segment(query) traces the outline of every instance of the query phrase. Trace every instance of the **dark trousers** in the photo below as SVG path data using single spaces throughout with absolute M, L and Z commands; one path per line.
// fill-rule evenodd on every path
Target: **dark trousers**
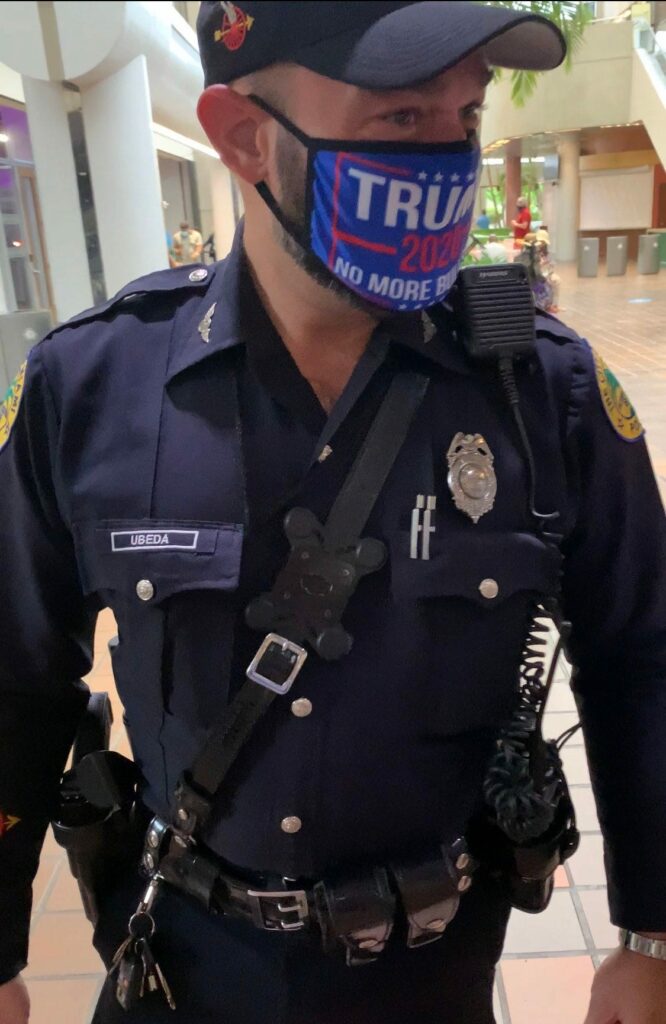
M 174 1013 L 159 995 L 147 995 L 132 1012 L 125 1012 L 114 999 L 115 975 L 105 983 L 92 1024 L 409 1024 L 493 1024 L 492 995 L 495 967 L 501 951 L 510 909 L 492 881 L 478 875 L 471 890 L 463 896 L 458 913 L 441 940 L 417 950 L 406 949 L 403 934 L 396 932 L 379 960 L 361 967 L 348 968 L 342 960 L 323 953 L 315 935 L 263 932 L 244 922 L 212 916 L 173 890 L 163 894 L 155 910 L 157 929 L 152 949 L 172 988 L 177 1005 Z M 126 933 L 127 919 L 137 903 L 139 883 L 123 885 L 108 898 L 95 934 L 95 945 L 107 964 Z

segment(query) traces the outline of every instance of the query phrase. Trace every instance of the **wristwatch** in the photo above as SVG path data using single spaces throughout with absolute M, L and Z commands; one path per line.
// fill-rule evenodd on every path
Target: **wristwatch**
M 660 960 L 666 961 L 666 940 L 662 940 L 652 939 L 641 935 L 627 929 L 620 929 L 619 934 L 620 943 L 625 948 L 648 957 Z

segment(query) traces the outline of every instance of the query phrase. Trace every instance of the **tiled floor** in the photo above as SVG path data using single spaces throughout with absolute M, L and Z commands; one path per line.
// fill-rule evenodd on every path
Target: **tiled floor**
M 583 835 L 580 852 L 558 875 L 558 887 L 548 911 L 537 917 L 514 913 L 497 983 L 496 1006 L 498 1024 L 583 1024 L 593 970 L 615 943 L 615 930 L 609 924 L 605 893 L 600 834 L 580 734 L 566 748 L 565 761 Z M 632 269 L 626 277 L 578 280 L 572 267 L 562 267 L 562 318 L 588 337 L 623 381 L 647 428 L 653 461 L 665 497 L 666 490 L 666 270 L 658 277 L 639 277 Z M 30 967 L 27 972 L 33 1003 L 32 1024 L 88 1024 L 102 979 L 101 964 L 90 945 L 91 930 L 80 908 L 78 893 L 60 851 L 50 836 L 46 843 L 35 888 Z M 106 644 L 113 632 L 112 618 L 105 612 L 100 619 L 96 663 L 89 680 L 91 687 L 112 692 L 116 722 L 112 736 L 113 747 L 127 753 L 120 706 L 115 694 Z M 567 681 L 566 665 L 560 665 L 546 717 L 548 734 L 558 736 L 575 721 L 575 707 Z

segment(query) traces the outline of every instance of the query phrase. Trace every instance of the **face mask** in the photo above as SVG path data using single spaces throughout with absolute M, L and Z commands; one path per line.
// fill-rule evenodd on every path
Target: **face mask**
M 264 181 L 255 187 L 285 230 L 347 288 L 372 303 L 389 310 L 410 311 L 423 309 L 443 301 L 453 286 L 460 267 L 470 229 L 478 179 L 480 153 L 476 137 L 449 144 L 413 144 L 312 139 L 257 96 L 250 97 L 301 142 L 308 152 L 304 228 L 287 217 Z

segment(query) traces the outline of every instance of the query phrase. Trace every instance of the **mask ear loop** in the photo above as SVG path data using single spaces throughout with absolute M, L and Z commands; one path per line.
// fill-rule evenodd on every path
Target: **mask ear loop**
M 307 230 L 297 224 L 285 214 L 266 182 L 263 180 L 253 186 L 266 204 L 273 215 L 288 234 L 303 248 L 307 251 L 309 247 L 309 240 Z M 310 177 L 309 167 L 311 162 L 310 143 L 311 139 L 295 125 L 284 115 L 260 97 L 251 93 L 246 97 L 267 113 L 299 141 L 308 150 L 308 165 L 307 180 L 309 183 Z
M 302 143 L 307 149 L 310 144 L 310 137 L 302 131 L 282 113 L 260 97 L 254 94 L 249 94 L 245 97 L 249 99 L 267 113 Z

